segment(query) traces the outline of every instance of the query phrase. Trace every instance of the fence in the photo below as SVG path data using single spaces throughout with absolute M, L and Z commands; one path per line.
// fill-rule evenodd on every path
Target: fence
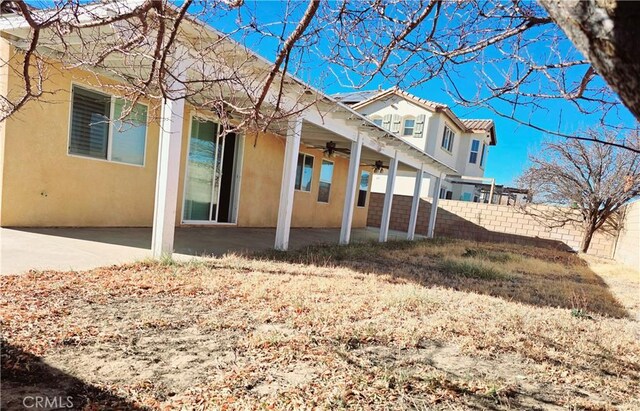
M 448 200 L 439 200 L 439 204 L 435 230 L 435 236 L 451 237 L 479 241 L 505 242 L 579 250 L 583 230 L 578 225 L 567 225 L 563 227 L 550 228 L 528 213 L 523 212 L 519 207 Z M 407 231 L 412 200 L 410 196 L 394 195 L 389 229 L 401 231 Z M 592 239 L 589 254 L 610 259 L 613 255 L 616 236 L 603 232 L 597 232 Z M 379 228 L 382 214 L 384 195 L 379 193 L 371 193 L 367 225 Z M 426 235 L 431 203 L 421 198 L 416 233 Z M 634 228 L 630 228 L 629 237 L 635 235 L 635 254 L 638 255 L 638 226 Z M 622 255 L 626 255 L 627 240 L 618 241 L 617 251 Z M 640 215 L 640 205 L 634 208 L 636 217 Z M 535 206 L 539 211 L 543 211 L 546 206 Z
M 624 215 L 624 220 L 621 231 L 618 236 L 614 254 L 614 258 L 618 261 L 635 268 L 640 269 L 640 201 L 636 201 L 627 206 Z

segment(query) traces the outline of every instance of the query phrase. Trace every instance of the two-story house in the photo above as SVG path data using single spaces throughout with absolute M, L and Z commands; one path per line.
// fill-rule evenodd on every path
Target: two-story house
M 340 101 L 351 106 L 377 124 L 400 136 L 403 140 L 415 146 L 445 164 L 458 171 L 459 175 L 442 182 L 440 192 L 435 194 L 439 197 L 467 201 L 479 201 L 479 196 L 472 179 L 483 177 L 488 155 L 488 147 L 497 144 L 495 126 L 492 119 L 459 119 L 447 105 L 423 99 L 395 87 L 386 90 L 364 91 L 333 95 Z M 413 195 L 415 180 L 415 174 L 398 172 L 394 194 Z M 372 184 L 372 192 L 385 192 L 386 178 L 385 174 L 375 174 Z M 426 178 L 422 185 L 422 197 L 430 197 L 434 195 L 431 180 Z M 471 184 L 454 183 L 462 180 Z

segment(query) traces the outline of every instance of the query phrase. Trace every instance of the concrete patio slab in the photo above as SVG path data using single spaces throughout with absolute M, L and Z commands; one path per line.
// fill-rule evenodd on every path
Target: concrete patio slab
M 85 270 L 108 265 L 128 263 L 151 257 L 151 228 L 63 228 L 17 229 L 0 228 L 0 274 L 18 274 L 33 270 Z M 243 253 L 269 249 L 273 247 L 275 236 L 275 229 L 265 228 L 243 228 L 219 226 L 215 227 L 184 227 L 176 229 L 174 257 L 180 260 L 192 259 L 200 256 L 221 255 L 231 252 Z M 313 244 L 326 243 L 338 243 L 340 229 L 291 229 L 290 248 L 294 249 Z M 374 228 L 352 229 L 352 241 L 365 241 L 378 239 L 378 229 Z M 406 239 L 406 232 L 390 232 L 389 239 Z

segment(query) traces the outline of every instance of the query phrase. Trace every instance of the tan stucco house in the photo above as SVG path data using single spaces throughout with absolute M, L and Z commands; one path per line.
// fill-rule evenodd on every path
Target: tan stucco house
M 97 72 L 86 66 L 70 68 L 64 62 L 51 59 L 49 74 L 42 88 L 47 92 L 36 101 L 31 101 L 0 124 L 0 227 L 153 227 L 153 254 L 158 255 L 172 251 L 175 226 L 233 225 L 239 227 L 276 227 L 276 248 L 287 249 L 290 227 L 341 227 L 341 243 L 348 243 L 351 227 L 365 227 L 373 164 L 380 160 L 389 167 L 391 177 L 398 170 L 440 176 L 457 173 L 454 164 L 445 164 L 349 107 L 291 77 L 287 92 L 292 102 L 311 89 L 317 103 L 289 118 L 282 132 L 276 130 L 258 133 L 250 129 L 224 135 L 215 116 L 179 98 L 137 102 L 124 123 L 119 118 L 128 100 L 118 93 L 119 76 Z M 3 15 L 0 24 L 0 92 L 7 96 L 17 93 L 22 84 L 19 69 L 30 27 L 17 15 Z M 215 30 L 194 20 L 188 20 L 182 35 L 188 37 L 191 29 L 200 36 L 220 37 Z M 207 64 L 185 65 L 184 78 L 202 76 Z M 55 57 L 57 44 L 42 43 L 40 53 Z M 388 227 L 380 232 L 381 241 L 386 240 Z M 228 47 L 241 47 L 227 39 Z M 388 210 L 390 214 L 392 196 L 388 197 Z M 258 58 L 256 64 L 269 65 Z

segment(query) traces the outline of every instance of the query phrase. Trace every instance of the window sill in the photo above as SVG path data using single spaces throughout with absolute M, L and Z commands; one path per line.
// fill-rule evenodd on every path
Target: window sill
M 110 164 L 130 166 L 140 168 L 144 168 L 146 164 L 138 165 L 140 164 L 135 164 L 112 160 L 105 159 L 88 156 L 77 154 L 67 153 L 67 156 L 75 158 L 82 159 L 97 161 Z

